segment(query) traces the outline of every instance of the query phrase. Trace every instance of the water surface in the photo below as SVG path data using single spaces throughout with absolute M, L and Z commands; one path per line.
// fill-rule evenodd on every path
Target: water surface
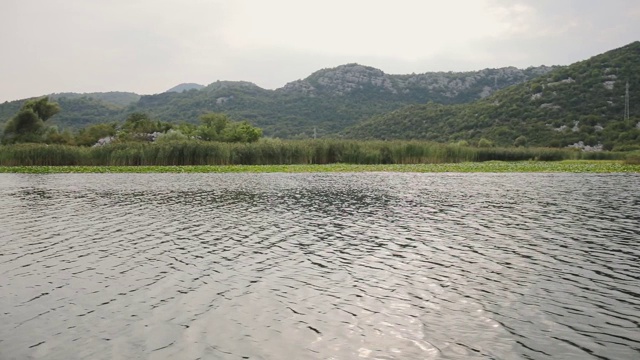
M 0 175 L 0 359 L 557 359 L 640 359 L 640 176 L 631 174 L 427 174 L 361 173 L 357 174 L 130 174 Z

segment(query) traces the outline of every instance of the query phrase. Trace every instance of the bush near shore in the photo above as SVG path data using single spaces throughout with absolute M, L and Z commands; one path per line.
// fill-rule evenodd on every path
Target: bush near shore
M 163 143 L 119 143 L 96 147 L 81 147 L 61 145 L 23 144 L 0 146 L 0 166 L 183 166 L 206 165 L 269 165 L 346 163 L 351 164 L 416 164 L 497 161 L 524 161 L 528 160 L 547 161 L 574 160 L 624 160 L 627 154 L 611 152 L 583 152 L 567 149 L 537 148 L 478 148 L 455 145 L 413 141 L 361 141 L 339 140 L 290 140 L 264 139 L 254 143 L 233 143 L 194 141 L 183 141 Z

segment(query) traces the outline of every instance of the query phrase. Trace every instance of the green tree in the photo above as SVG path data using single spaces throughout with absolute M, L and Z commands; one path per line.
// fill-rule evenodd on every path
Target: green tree
M 92 146 L 96 144 L 98 140 L 103 138 L 115 136 L 116 134 L 116 123 L 106 123 L 104 124 L 98 124 L 87 127 L 80 130 L 76 136 L 76 140 L 77 145 L 84 146 Z
M 123 130 L 129 133 L 136 134 L 143 134 L 150 133 L 154 132 L 156 127 L 154 123 L 151 119 L 148 114 L 144 113 L 131 113 L 127 118 L 123 126 Z
M 158 143 L 163 143 L 181 141 L 185 141 L 189 140 L 189 137 L 178 130 L 169 130 L 169 131 L 159 136 L 156 141 Z
M 48 144 L 76 145 L 74 135 L 67 129 L 61 132 L 59 131 L 57 127 L 53 126 L 46 129 L 44 136 L 43 141 Z
M 164 133 L 173 128 L 173 125 L 167 122 L 153 121 L 148 114 L 136 112 L 138 113 L 133 113 L 128 116 L 120 131 L 117 135 L 119 140 L 124 142 L 131 141 L 150 141 L 150 137 L 149 134 L 158 133 Z
M 41 97 L 43 98 L 29 100 L 23 105 L 23 109 L 30 109 L 44 122 L 56 114 L 61 110 L 59 105 L 54 102 L 50 102 L 48 97 Z
M 514 141 L 513 145 L 517 147 L 523 147 L 527 145 L 527 138 L 524 136 L 518 136 Z
M 241 122 L 237 122 L 231 123 L 223 130 L 222 137 L 222 141 L 229 142 L 254 142 L 258 140 L 262 135 L 262 130 L 258 128 L 251 126 L 248 122 L 245 121 Z
M 478 147 L 483 148 L 493 147 L 493 142 L 483 137 L 478 142 Z
M 61 110 L 57 103 L 49 102 L 48 97 L 44 97 L 39 99 L 33 99 L 25 102 L 18 114 L 8 121 L 5 127 L 2 139 L 2 143 L 35 142 L 43 142 L 46 128 L 43 123 Z
M 251 125 L 246 121 L 238 122 L 234 122 L 229 119 L 227 115 L 218 113 L 207 113 L 200 117 L 201 124 L 196 132 L 198 137 L 203 140 L 208 141 L 237 142 L 256 142 L 262 135 L 262 130 Z
M 201 115 L 200 118 L 201 124 L 206 127 L 211 128 L 218 134 L 221 134 L 224 129 L 231 121 L 227 115 L 218 113 L 210 113 L 212 112 Z
M 187 123 L 181 123 L 174 127 L 174 130 L 178 131 L 183 134 L 189 138 L 195 138 L 197 134 L 198 128 L 195 124 Z
M 232 121 L 224 114 L 214 113 L 207 113 L 200 116 L 201 125 L 198 128 L 197 132 L 197 136 L 201 139 L 207 141 L 223 141 L 223 136 L 222 134 L 225 129 Z

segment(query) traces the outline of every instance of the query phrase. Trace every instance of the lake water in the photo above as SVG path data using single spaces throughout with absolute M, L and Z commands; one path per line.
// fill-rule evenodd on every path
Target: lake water
M 358 174 L 94 174 L 32 175 L 0 174 L 0 359 L 640 359 L 640 176 L 631 174 L 424 174 L 362 173 Z

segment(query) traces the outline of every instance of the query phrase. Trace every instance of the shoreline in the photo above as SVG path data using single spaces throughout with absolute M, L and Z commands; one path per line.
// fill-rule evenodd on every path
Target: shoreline
M 0 173 L 43 174 L 92 173 L 321 173 L 334 172 L 338 173 L 359 172 L 397 172 L 440 173 L 444 172 L 457 173 L 622 173 L 640 173 L 640 165 L 625 164 L 621 161 L 603 160 L 566 160 L 553 162 L 533 161 L 507 162 L 501 161 L 448 163 L 434 164 L 378 164 L 370 165 L 338 163 L 334 164 L 318 165 L 303 164 L 293 165 L 211 165 L 189 166 L 0 166 Z

